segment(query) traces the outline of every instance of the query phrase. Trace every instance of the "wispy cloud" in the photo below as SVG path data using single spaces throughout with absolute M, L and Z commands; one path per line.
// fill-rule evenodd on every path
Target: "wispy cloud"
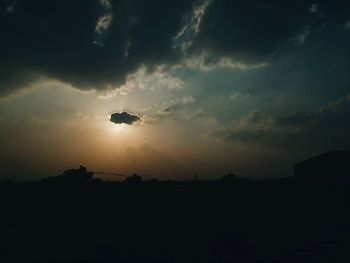
M 309 10 L 311 14 L 312 13 L 318 13 L 319 11 L 319 9 L 318 4 L 312 4 Z
M 104 14 L 100 16 L 95 27 L 95 32 L 96 36 L 94 41 L 92 42 L 95 44 L 100 46 L 104 46 L 104 39 L 105 35 L 109 28 L 113 20 L 113 16 L 112 7 L 110 0 L 100 0 L 100 3 L 103 8 L 105 12 Z
M 235 70 L 240 70 L 244 71 L 254 69 L 262 68 L 267 66 L 270 64 L 267 62 L 251 63 L 247 63 L 236 61 L 232 58 L 228 57 L 219 57 L 211 55 L 203 51 L 201 54 L 183 58 L 178 65 L 175 65 L 174 68 L 182 67 L 186 67 L 192 69 L 200 70 L 205 71 L 210 71 L 217 68 L 225 68 Z
M 174 48 L 180 48 L 181 51 L 184 52 L 189 48 L 191 47 L 192 43 L 192 39 L 196 37 L 200 30 L 201 21 L 208 6 L 211 4 L 212 0 L 204 0 L 202 1 L 194 4 L 191 14 L 188 16 L 186 21 L 184 25 L 174 38 Z
M 310 27 L 308 26 L 306 26 L 299 35 L 296 36 L 293 40 L 294 43 L 299 46 L 303 45 L 307 39 L 310 35 L 311 34 Z
M 345 31 L 346 30 L 350 30 L 350 19 L 348 20 L 347 20 L 344 26 Z
M 111 87 L 109 91 L 104 92 L 103 94 L 98 97 L 101 99 L 109 99 L 115 97 L 115 96 L 126 95 L 130 92 L 135 89 L 146 90 L 151 90 L 151 91 L 159 89 L 176 90 L 183 89 L 185 85 L 184 81 L 178 77 L 173 76 L 168 72 L 161 66 L 152 72 L 147 72 L 146 67 L 141 67 L 134 73 L 128 75 L 126 80 L 124 84 L 114 89 Z

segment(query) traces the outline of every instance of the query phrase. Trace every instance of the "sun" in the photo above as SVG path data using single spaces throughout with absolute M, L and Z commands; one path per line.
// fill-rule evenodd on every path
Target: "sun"
M 114 133 L 127 133 L 130 128 L 128 124 L 117 124 L 111 123 L 108 125 L 111 132 Z

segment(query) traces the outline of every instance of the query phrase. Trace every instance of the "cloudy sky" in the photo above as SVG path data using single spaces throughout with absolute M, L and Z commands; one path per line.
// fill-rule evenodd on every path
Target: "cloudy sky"
M 350 2 L 338 0 L 303 1 L 245 0 L 77 0 L 73 1 L 21 0 L 2 0 L 0 4 L 0 151 L 1 179 L 30 180 L 57 174 L 68 168 L 83 164 L 93 171 L 115 172 L 130 174 L 136 172 L 146 177 L 181 179 L 192 178 L 196 172 L 200 178 L 215 178 L 232 171 L 242 177 L 262 178 L 291 176 L 293 163 L 325 151 L 350 149 Z

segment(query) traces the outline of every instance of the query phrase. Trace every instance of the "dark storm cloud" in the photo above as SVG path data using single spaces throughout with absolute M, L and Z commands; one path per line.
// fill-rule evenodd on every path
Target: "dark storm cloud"
M 131 125 L 136 122 L 140 120 L 140 117 L 136 116 L 138 115 L 133 115 L 126 112 L 121 112 L 123 113 L 113 113 L 110 118 L 110 121 L 116 124 L 126 124 Z
M 350 94 L 346 97 L 332 102 L 316 111 L 310 112 L 299 112 L 284 116 L 278 116 L 274 114 L 266 114 L 256 111 L 252 111 L 249 115 L 242 118 L 238 121 L 230 128 L 219 130 L 211 135 L 222 139 L 225 141 L 239 141 L 243 143 L 265 145 L 263 146 L 286 147 L 289 149 L 296 149 L 301 147 L 327 150 L 335 148 L 342 149 L 350 147 L 350 140 L 348 135 L 350 132 Z
M 336 100 L 329 103 L 325 106 L 321 108 L 316 112 L 306 113 L 299 112 L 282 118 L 276 118 L 275 122 L 277 126 L 300 127 L 307 127 L 315 130 L 315 135 L 317 130 L 319 131 L 316 133 L 321 133 L 325 131 L 341 131 L 350 130 L 350 94 L 344 98 Z
M 103 89 L 123 82 L 127 74 L 134 72 L 140 65 L 145 65 L 149 70 L 158 65 L 179 63 L 181 56 L 186 55 L 192 56 L 204 52 L 210 53 L 210 61 L 205 62 L 213 64 L 221 57 L 229 57 L 241 63 L 255 63 L 268 60 L 282 46 L 303 32 L 304 28 L 314 19 L 314 14 L 309 11 L 314 1 L 276 1 L 186 0 L 169 1 L 153 0 L 148 1 L 126 0 L 78 0 L 72 1 L 18 0 L 14 1 L 1 1 L 0 6 L 0 95 L 11 93 L 15 89 L 23 87 L 43 76 L 57 79 L 71 84 L 80 89 Z M 316 4 L 325 17 L 330 16 L 327 12 L 338 15 L 335 19 L 341 20 L 342 30 L 348 18 L 349 4 L 336 1 L 321 1 Z M 180 48 L 184 44 L 189 44 L 186 52 Z
M 274 55 L 278 54 L 279 50 L 285 48 L 287 44 L 299 36 L 303 43 L 310 33 L 309 27 L 315 23 L 315 15 L 310 13 L 310 9 L 315 10 L 315 1 L 272 1 L 262 0 L 245 1 L 215 0 L 209 5 L 203 17 L 199 33 L 193 41 L 193 45 L 192 52 L 208 51 L 219 56 L 226 56 L 245 63 L 256 63 L 263 62 L 270 59 Z M 329 20 L 339 20 L 350 11 L 350 4 L 345 1 L 318 1 L 316 5 L 318 9 L 326 9 Z
M 191 1 L 185 0 L 181 1 L 135 1 L 131 0 L 111 1 L 111 7 L 105 5 L 106 1 L 91 0 L 61 1 L 31 0 L 18 0 L 12 12 L 8 12 L 8 7 L 11 2 L 1 1 L 0 6 L 0 95 L 9 93 L 15 89 L 27 85 L 41 76 L 46 76 L 70 83 L 81 89 L 89 88 L 106 88 L 110 84 L 118 84 L 123 82 L 127 74 L 133 72 L 141 65 L 151 66 L 173 60 L 175 56 L 172 47 L 172 38 L 180 27 L 182 15 L 191 9 Z M 108 18 L 109 14 L 113 19 Z

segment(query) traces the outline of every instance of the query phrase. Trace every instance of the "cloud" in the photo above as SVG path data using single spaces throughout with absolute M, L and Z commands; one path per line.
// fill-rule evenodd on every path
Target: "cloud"
M 331 102 L 315 111 L 307 112 L 295 112 L 291 114 L 284 115 L 270 114 L 255 110 L 252 110 L 249 114 L 222 127 L 218 127 L 211 135 L 227 142 L 240 142 L 246 144 L 260 145 L 266 147 L 288 148 L 290 150 L 300 150 L 302 146 L 304 150 L 313 149 L 325 150 L 336 149 L 342 149 L 350 147 L 350 139 L 347 137 L 350 132 L 350 123 L 349 119 L 350 113 L 350 94 L 345 97 Z
M 107 10 L 112 9 L 112 5 L 110 0 L 101 0 L 99 1 L 102 6 Z
M 310 35 L 311 33 L 309 26 L 306 26 L 299 35 L 296 36 L 293 40 L 294 43 L 299 46 L 303 45 L 304 43 Z
M 196 53 L 201 50 L 220 57 L 227 57 L 244 64 L 257 64 L 267 62 L 274 53 L 291 38 L 296 35 L 301 28 L 309 21 L 308 14 L 305 10 L 305 3 L 295 3 L 284 1 L 280 2 L 274 1 L 268 3 L 266 2 L 253 1 L 254 3 L 243 1 L 218 0 L 211 3 L 208 7 L 200 25 L 200 30 L 193 42 L 191 52 Z
M 143 90 L 148 89 L 153 90 L 158 89 L 162 89 L 175 90 L 184 88 L 184 81 L 178 77 L 175 77 L 168 73 L 164 67 L 159 66 L 154 69 L 153 73 L 147 72 L 147 68 L 143 67 L 139 68 L 135 73 L 128 75 L 125 83 L 122 87 L 125 85 L 131 89 L 135 88 Z
M 161 89 L 174 90 L 179 90 L 184 88 L 185 84 L 181 78 L 173 76 L 170 71 L 168 72 L 161 66 L 157 67 L 153 72 L 147 72 L 147 69 L 143 66 L 138 69 L 135 73 L 129 74 L 127 75 L 126 80 L 124 84 L 117 87 L 112 88 L 112 86 L 107 90 L 97 97 L 100 99 L 110 99 L 116 96 L 126 96 L 130 92 L 135 89 L 144 90 L 150 90 L 152 91 Z
M 266 62 L 248 63 L 237 61 L 229 57 L 220 57 L 204 52 L 200 54 L 196 54 L 192 56 L 185 57 L 180 61 L 178 65 L 174 66 L 174 68 L 178 68 L 185 67 L 198 70 L 204 71 L 208 71 L 212 70 L 216 68 L 226 68 L 234 70 L 239 70 L 244 71 L 248 70 L 261 68 L 265 67 L 270 64 Z
M 104 38 L 113 20 L 113 11 L 111 2 L 108 0 L 100 0 L 100 3 L 104 10 L 104 15 L 100 16 L 95 27 L 95 32 L 96 36 L 94 42 L 93 40 L 93 44 L 99 45 L 103 47 L 104 45 Z
M 327 131 L 331 131 L 346 130 L 350 129 L 350 122 L 348 117 L 350 116 L 350 93 L 346 97 L 330 102 L 326 105 L 313 112 L 296 112 L 284 117 L 280 117 L 275 119 L 275 124 L 278 126 L 297 127 L 303 129 L 319 130 L 321 133 Z
M 318 13 L 319 12 L 319 8 L 318 4 L 312 4 L 309 10 L 311 14 L 312 13 Z
M 111 14 L 107 14 L 102 16 L 101 16 L 98 21 L 95 28 L 95 31 L 98 37 L 102 38 L 104 34 L 108 29 L 110 25 L 112 22 L 113 17 Z M 95 44 L 97 44 L 103 46 L 103 44 L 102 40 L 98 40 L 98 39 L 93 42 Z
M 177 104 L 175 105 L 168 106 L 162 109 L 160 113 L 161 114 L 168 114 L 173 112 L 179 109 L 180 107 L 181 106 Z
M 8 12 L 10 14 L 14 14 L 15 12 L 15 6 L 16 2 L 14 0 L 13 2 L 7 5 L 5 9 L 7 13 Z
M 240 92 L 236 92 L 238 91 L 234 92 L 228 97 L 232 100 L 237 101 L 246 101 L 250 99 L 251 97 L 251 95 L 249 94 L 244 94 Z
M 193 113 L 186 116 L 185 119 L 189 119 L 189 120 L 197 118 L 205 118 L 206 116 L 203 110 L 199 109 L 201 110 L 198 110 Z
M 195 103 L 195 98 L 194 100 L 193 96 L 187 96 L 183 97 L 179 97 L 174 99 L 172 99 L 163 104 L 165 105 L 158 113 L 158 115 L 162 115 L 167 114 L 174 113 L 174 112 L 184 108 L 185 105 L 191 104 Z
M 14 11 L 11 2 L 4 1 L 0 3 L 0 69 L 0 96 L 14 92 L 19 89 L 27 87 L 32 83 L 43 77 L 59 80 L 80 89 L 106 90 L 112 87 L 119 87 L 126 83 L 128 76 L 133 74 L 141 68 L 146 68 L 148 73 L 157 72 L 159 66 L 194 65 L 194 67 L 211 69 L 217 67 L 246 70 L 266 66 L 277 56 L 281 54 L 282 48 L 299 35 L 300 43 L 306 40 L 307 34 L 300 35 L 302 29 L 313 21 L 314 16 L 310 15 L 310 6 L 314 3 L 307 1 L 273 1 L 189 0 L 167 1 L 156 0 L 152 1 L 122 0 L 118 1 L 98 0 L 57 1 L 35 0 L 17 0 Z M 330 19 L 336 19 L 336 14 L 344 12 L 346 5 L 337 2 L 327 4 L 324 9 Z M 169 89 L 182 87 L 181 81 L 175 80 L 168 85 Z
M 174 38 L 174 49 L 179 48 L 182 52 L 186 52 L 187 49 L 191 47 L 192 43 L 192 40 L 196 37 L 200 30 L 200 26 L 202 21 L 202 19 L 208 6 L 210 5 L 212 1 L 210 0 L 201 0 L 203 1 L 198 1 L 194 3 L 192 11 L 189 16 L 188 16 L 184 25 L 177 35 Z
M 152 72 L 155 66 L 176 61 L 177 56 L 172 47 L 173 43 L 173 37 L 178 31 L 181 26 L 182 16 L 192 8 L 192 2 L 187 0 L 171 1 L 155 1 L 151 3 L 147 1 L 126 0 L 116 1 L 79 0 L 73 1 L 17 0 L 15 13 L 10 16 L 6 10 L 7 5 L 0 3 L 0 33 L 1 37 L 0 46 L 0 96 L 11 93 L 18 89 L 27 87 L 31 83 L 41 77 L 45 77 L 62 81 L 80 89 L 88 89 L 105 90 L 111 86 L 117 87 L 125 83 L 127 76 L 133 73 L 143 66 Z
M 347 21 L 344 26 L 345 31 L 346 30 L 350 30 L 350 19 L 348 20 Z
M 110 117 L 110 121 L 116 124 L 126 124 L 131 125 L 140 120 L 140 117 L 136 116 L 138 115 L 133 115 L 126 112 L 121 112 L 123 113 L 113 113 Z

